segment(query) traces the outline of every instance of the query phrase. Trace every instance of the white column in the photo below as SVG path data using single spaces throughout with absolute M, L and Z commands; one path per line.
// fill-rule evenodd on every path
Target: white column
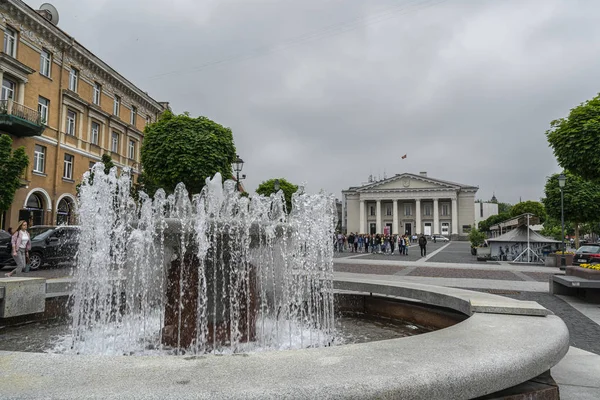
M 366 233 L 365 226 L 365 216 L 366 218 L 365 211 L 365 202 L 364 200 L 360 200 L 359 213 L 360 213 L 359 222 L 359 233 L 362 234 Z
M 452 198 L 452 211 L 451 209 L 452 215 L 452 234 L 454 235 L 458 235 L 458 213 L 457 200 L 456 198 Z
M 434 218 L 433 225 L 433 234 L 440 234 L 439 212 L 439 205 L 438 200 L 436 197 L 433 201 L 433 209 L 434 207 L 433 214 L 433 220 Z
M 383 233 L 382 228 L 382 223 L 381 204 L 381 200 L 377 200 L 376 203 L 376 233 L 380 233 L 379 234 Z
M 393 234 L 397 234 L 400 232 L 398 224 L 399 220 L 398 209 L 398 200 L 394 198 L 393 203 L 393 224 L 392 228 Z
M 417 235 L 421 234 L 421 224 L 422 226 L 421 219 L 421 202 L 420 198 L 415 200 L 416 205 L 415 216 L 415 225 L 414 234 L 418 234 Z

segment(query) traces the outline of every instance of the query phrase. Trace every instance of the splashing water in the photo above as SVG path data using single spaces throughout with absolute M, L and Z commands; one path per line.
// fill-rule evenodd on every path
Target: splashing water
M 183 184 L 179 184 L 172 195 L 166 196 L 163 190 L 157 191 L 153 199 L 141 192 L 137 202 L 130 195 L 131 178 L 127 169 L 118 177 L 114 169 L 105 174 L 101 163 L 92 168 L 93 184 L 87 172 L 80 190 L 79 215 L 81 230 L 75 288 L 72 297 L 72 320 L 71 335 L 62 339 L 57 348 L 61 351 L 82 354 L 199 354 L 209 352 L 218 353 L 327 346 L 335 340 L 332 284 L 333 270 L 333 248 L 331 244 L 337 215 L 333 197 L 325 194 L 309 195 L 300 191 L 293 195 L 291 212 L 287 213 L 282 192 L 266 196 L 241 197 L 232 181 L 222 182 L 220 174 L 209 180 L 200 194 L 190 198 Z M 188 343 L 181 332 L 192 327 L 194 339 Z M 164 339 L 172 327 L 175 333 L 169 346 Z M 197 293 L 195 298 L 185 291 L 186 287 Z

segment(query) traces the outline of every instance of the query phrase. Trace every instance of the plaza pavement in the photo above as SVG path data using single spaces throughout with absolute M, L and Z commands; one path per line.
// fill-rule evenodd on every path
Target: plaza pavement
M 359 277 L 364 280 L 373 282 L 406 281 L 484 291 L 518 299 L 536 301 L 563 319 L 570 332 L 570 350 L 563 360 L 552 369 L 552 375 L 560 388 L 561 399 L 596 400 L 600 398 L 600 306 L 588 303 L 572 297 L 562 296 L 555 296 L 549 293 L 549 276 L 562 272 L 558 269 L 538 265 L 512 264 L 505 262 L 479 262 L 470 253 L 469 242 L 433 243 L 428 244 L 428 256 L 421 258 L 418 246 L 410 246 L 408 256 L 395 255 L 350 253 L 336 253 L 334 260 L 335 277 Z

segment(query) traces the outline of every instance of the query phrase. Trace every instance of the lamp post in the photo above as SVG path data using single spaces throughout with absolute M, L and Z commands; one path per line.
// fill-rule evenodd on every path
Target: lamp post
M 236 159 L 233 164 L 233 167 L 236 173 L 236 186 L 239 193 L 240 190 L 240 172 L 242 171 L 244 162 L 239 156 L 240 155 L 236 155 Z M 243 178 L 245 178 L 245 175 L 243 175 Z
M 566 176 L 562 172 L 558 178 L 558 180 L 561 196 L 561 230 L 562 242 L 561 265 L 560 269 L 566 269 L 566 263 L 565 254 L 566 248 L 565 244 L 564 221 L 564 196 L 563 189 L 565 185 L 566 181 Z

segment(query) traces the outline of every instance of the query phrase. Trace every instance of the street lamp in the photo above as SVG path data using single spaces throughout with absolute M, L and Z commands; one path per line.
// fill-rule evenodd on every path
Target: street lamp
M 239 156 L 240 155 L 236 155 L 236 159 L 233 164 L 234 171 L 236 172 L 236 184 L 238 192 L 240 191 L 240 172 L 242 171 L 244 162 Z M 243 175 L 243 178 L 245 178 L 245 175 Z
M 559 187 L 561 194 L 561 228 L 562 242 L 561 265 L 560 269 L 566 269 L 566 264 L 565 253 L 566 249 L 565 244 L 564 221 L 564 198 L 563 189 L 567 180 L 565 176 L 562 172 L 558 178 Z

